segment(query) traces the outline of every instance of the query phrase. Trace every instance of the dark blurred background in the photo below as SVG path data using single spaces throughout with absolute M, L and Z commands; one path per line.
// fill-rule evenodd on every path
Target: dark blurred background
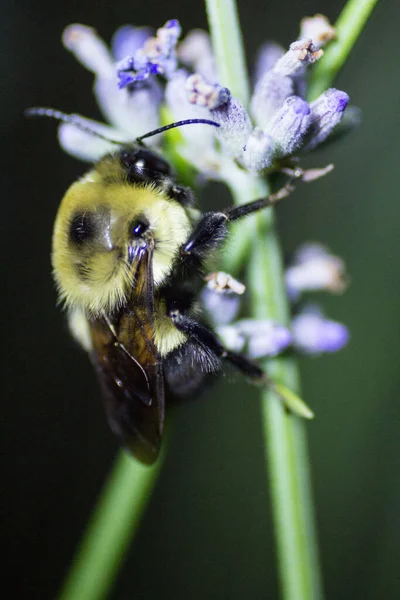
M 2 480 L 3 545 L 10 598 L 53 599 L 118 447 L 106 424 L 92 367 L 70 338 L 64 316 L 57 307 L 49 260 L 52 226 L 58 203 L 68 186 L 85 168 L 58 148 L 54 123 L 23 120 L 23 108 L 42 104 L 99 118 L 91 90 L 92 78 L 59 43 L 62 29 L 72 21 L 93 25 L 108 42 L 116 27 L 127 22 L 159 26 L 172 16 L 180 19 L 184 30 L 207 26 L 202 2 L 148 0 L 142 3 L 117 0 L 108 3 L 84 0 L 62 3 L 23 0 L 9 5 L 0 40 L 3 58 L 2 111 L 3 164 L 1 226 L 3 278 L 3 375 Z M 328 599 L 400 598 L 400 414 L 398 356 L 400 322 L 398 168 L 400 78 L 398 74 L 398 30 L 400 3 L 381 1 L 336 83 L 363 111 L 363 125 L 356 133 L 307 160 L 312 166 L 335 162 L 335 173 L 300 190 L 279 208 L 279 225 L 286 253 L 305 240 L 321 240 L 347 261 L 352 284 L 343 297 L 322 297 L 328 315 L 351 327 L 351 343 L 340 354 L 301 361 L 305 397 L 318 416 L 308 427 L 325 585 Z M 171 451 L 141 527 L 110 598 L 271 599 L 278 598 L 269 498 L 264 470 L 258 399 L 249 385 L 222 381 L 210 396 L 181 407 L 176 417 Z M 335 21 L 343 1 L 238 0 L 250 62 L 262 41 L 272 38 L 286 45 L 296 38 L 300 18 L 320 11 Z

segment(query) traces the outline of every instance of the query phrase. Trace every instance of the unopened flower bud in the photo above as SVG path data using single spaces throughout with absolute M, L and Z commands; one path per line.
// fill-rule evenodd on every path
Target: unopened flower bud
M 228 89 L 223 87 L 218 84 L 210 84 L 199 74 L 194 74 L 187 79 L 186 86 L 189 102 L 201 106 L 208 107 L 212 119 L 220 125 L 216 133 L 221 142 L 229 154 L 233 156 L 237 156 L 241 154 L 248 138 L 252 130 L 252 125 L 249 116 L 241 103 L 231 95 Z
M 277 112 L 265 131 L 273 139 L 277 149 L 277 156 L 283 156 L 290 155 L 301 146 L 304 137 L 310 125 L 310 108 L 307 102 L 296 96 L 290 96 L 284 103 L 281 109 Z
M 288 52 L 278 60 L 273 69 L 275 73 L 278 73 L 283 76 L 294 76 L 304 71 L 305 67 L 317 61 L 322 56 L 323 52 L 322 50 L 317 48 L 311 39 L 303 39 L 293 42 L 290 46 Z
M 305 140 L 304 150 L 307 151 L 312 149 L 325 140 L 342 119 L 345 110 L 349 101 L 349 97 L 347 93 L 331 87 L 318 97 L 315 101 L 310 104 L 311 114 L 311 124 Z
M 251 134 L 247 141 L 243 155 L 243 163 L 247 170 L 255 173 L 271 166 L 274 157 L 275 149 L 274 143 L 271 137 L 262 131 L 260 128 L 256 127 Z
M 290 76 L 285 76 L 270 70 L 257 83 L 251 103 L 251 112 L 256 122 L 261 129 L 265 129 L 275 114 L 282 106 L 286 99 L 295 93 L 293 80 Z
M 293 343 L 296 348 L 305 354 L 316 355 L 326 352 L 335 352 L 344 347 L 348 343 L 349 335 L 347 328 L 343 324 L 327 319 L 317 310 L 310 308 L 295 317 L 292 323 Z

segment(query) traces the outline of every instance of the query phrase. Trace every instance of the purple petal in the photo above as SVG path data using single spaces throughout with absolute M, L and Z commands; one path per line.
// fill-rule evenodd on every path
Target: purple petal
M 68 153 L 82 161 L 89 162 L 94 162 L 98 160 L 108 152 L 115 150 L 115 145 L 80 129 L 72 124 L 62 124 L 58 130 L 58 137 L 61 147 Z M 128 140 L 116 130 L 101 123 L 87 119 L 78 115 L 74 115 L 77 121 L 106 137 L 108 137 L 113 140 L 121 140 L 121 143 Z
M 74 54 L 78 61 L 82 64 L 89 70 L 99 76 L 104 76 L 108 77 L 112 75 L 114 71 L 114 63 L 106 45 L 94 29 L 80 24 L 71 24 L 63 32 L 62 40 L 65 47 Z
M 133 88 L 118 89 L 115 75 L 111 78 L 97 78 L 94 89 L 100 107 L 107 120 L 122 132 L 126 132 L 131 140 L 148 131 L 150 131 L 158 127 L 160 123 L 159 106 L 162 96 L 160 88 L 157 81 L 153 79 L 149 79 L 143 83 L 135 83 Z M 156 142 L 152 137 L 147 141 L 151 144 Z
M 112 49 L 112 54 L 117 62 L 128 56 L 133 56 L 137 50 L 143 46 L 146 41 L 152 34 L 151 28 L 143 27 L 135 27 L 130 25 L 126 25 L 119 28 L 115 33 L 112 39 L 111 45 Z
M 138 81 L 143 81 L 152 75 L 162 74 L 168 79 L 175 73 L 177 66 L 176 46 L 181 30 L 178 20 L 172 20 L 167 22 L 164 26 L 158 29 L 155 37 L 147 38 L 142 46 L 135 51 L 134 55 L 129 57 L 127 61 L 122 60 L 117 67 L 118 75 L 120 79 L 120 87 L 123 88 Z M 124 75 L 127 70 L 130 76 Z

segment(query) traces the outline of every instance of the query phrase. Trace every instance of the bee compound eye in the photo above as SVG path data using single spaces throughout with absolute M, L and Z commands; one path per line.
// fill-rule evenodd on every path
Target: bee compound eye
M 140 218 L 134 220 L 131 225 L 131 234 L 133 238 L 139 238 L 148 230 L 149 226 L 148 220 L 144 218 Z
M 132 179 L 138 178 L 155 178 L 170 174 L 171 170 L 169 163 L 156 153 L 146 148 L 142 148 L 131 151 L 123 151 L 120 156 L 122 165 Z
M 93 239 L 95 235 L 96 231 L 96 225 L 94 215 L 89 212 L 79 212 L 74 214 L 70 222 L 69 229 L 69 239 L 73 244 L 80 245 Z

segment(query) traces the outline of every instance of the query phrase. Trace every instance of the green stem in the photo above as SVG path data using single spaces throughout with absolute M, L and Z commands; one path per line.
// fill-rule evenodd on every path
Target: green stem
M 337 74 L 347 59 L 354 45 L 362 31 L 368 19 L 378 0 L 349 0 L 344 7 L 335 24 L 336 34 L 336 39 L 329 44 L 322 58 L 315 66 L 309 88 L 309 99 L 313 100 L 321 94 L 326 89 L 331 86 Z
M 213 47 L 216 58 L 219 80 L 221 84 L 229 87 L 232 94 L 242 102 L 244 106 L 248 106 L 250 97 L 245 57 L 243 51 L 242 37 L 237 12 L 236 3 L 231 0 L 205 0 L 206 7 Z
M 306 425 L 304 421 L 286 410 L 279 397 L 270 391 L 264 391 L 262 400 L 263 426 L 266 443 L 266 458 L 268 462 L 281 585 L 283 599 L 316 600 L 323 597 L 318 560 L 317 548 L 306 437 Z M 257 240 L 249 264 L 249 281 L 252 292 L 253 317 L 261 319 L 270 319 L 283 324 L 289 325 L 289 315 L 282 275 L 282 262 L 279 243 L 274 225 L 274 212 L 270 211 L 256 219 L 255 236 Z M 300 393 L 299 374 L 294 360 L 281 359 L 268 362 L 264 365 L 272 378 L 295 392 Z
M 156 481 L 163 461 L 159 459 L 155 466 L 150 467 L 144 466 L 121 450 L 112 471 L 106 483 L 97 506 L 93 514 L 60 594 L 58 600 L 101 600 L 108 597 L 110 588 L 121 566 L 122 561 L 134 533 L 138 527 Z
M 287 600 L 315 600 L 323 598 L 316 545 L 316 539 L 304 422 L 286 411 L 280 399 L 269 390 L 262 394 L 262 419 L 266 445 L 266 457 L 270 481 L 280 578 L 283 596 Z M 275 228 L 273 212 L 270 208 L 252 222 L 253 251 L 249 261 L 249 281 L 254 317 L 272 319 L 278 323 L 289 325 L 289 309 L 285 290 L 280 247 Z M 225 85 L 230 88 L 236 80 L 235 66 L 231 59 L 233 49 L 226 43 L 227 33 L 224 29 L 227 21 L 220 12 L 216 20 L 212 20 L 214 3 L 220 7 L 221 3 L 211 0 L 206 0 L 212 37 L 220 51 L 216 61 L 224 63 Z M 268 195 L 268 188 L 265 182 L 248 174 L 243 174 L 242 181 L 231 182 L 231 188 L 236 204 Z M 293 361 L 278 359 L 265 365 L 272 377 L 295 392 L 299 388 L 297 367 Z M 229 14 L 236 14 L 233 1 L 225 1 L 224 6 L 229 6 Z M 236 51 L 236 55 L 244 52 L 241 46 Z M 234 29 L 240 30 L 237 22 Z M 230 261 L 232 267 L 238 267 Z M 240 34 L 235 39 L 240 41 Z

